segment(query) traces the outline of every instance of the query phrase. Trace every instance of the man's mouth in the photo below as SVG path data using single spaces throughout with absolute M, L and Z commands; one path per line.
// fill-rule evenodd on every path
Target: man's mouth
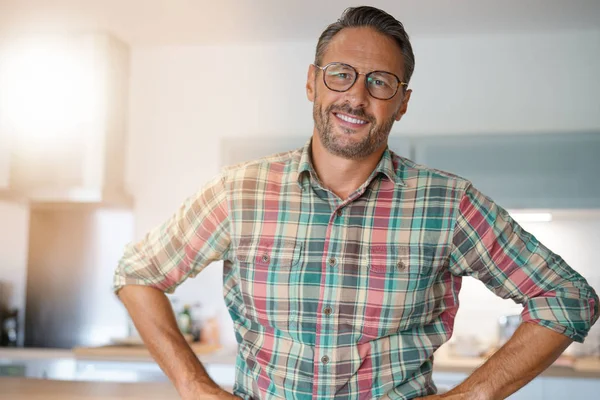
M 346 114 L 333 112 L 335 113 L 332 113 L 339 119 L 347 123 L 360 126 L 360 125 L 364 125 L 368 123 L 368 121 L 351 116 Z

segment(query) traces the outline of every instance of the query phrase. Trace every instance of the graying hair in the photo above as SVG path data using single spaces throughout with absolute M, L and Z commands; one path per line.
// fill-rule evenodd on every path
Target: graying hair
M 315 64 L 320 65 L 325 52 L 332 38 L 344 28 L 363 27 L 370 27 L 375 29 L 379 32 L 392 38 L 398 45 L 404 58 L 404 75 L 402 78 L 404 82 L 408 83 L 414 71 L 415 61 L 413 52 L 409 37 L 404 28 L 403 24 L 386 12 L 376 8 L 368 6 L 359 6 L 345 9 L 339 20 L 331 24 L 324 30 L 319 39 L 317 45 L 315 59 Z

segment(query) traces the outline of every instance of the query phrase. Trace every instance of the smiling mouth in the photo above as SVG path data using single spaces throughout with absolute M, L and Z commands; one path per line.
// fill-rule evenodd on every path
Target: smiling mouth
M 351 116 L 346 114 L 333 112 L 335 113 L 332 113 L 340 120 L 348 124 L 358 127 L 363 125 L 367 125 L 368 121 Z

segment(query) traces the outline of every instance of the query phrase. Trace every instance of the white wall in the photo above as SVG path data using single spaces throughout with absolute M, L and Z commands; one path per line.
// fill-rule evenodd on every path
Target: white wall
M 130 132 L 127 177 L 129 188 L 136 200 L 136 237 L 140 238 L 146 231 L 169 216 L 182 201 L 218 171 L 219 139 L 226 136 L 299 135 L 309 137 L 312 132 L 312 108 L 306 97 L 304 88 L 308 64 L 312 62 L 315 42 L 219 47 L 161 47 L 133 48 L 130 112 Z M 596 78 L 600 67 L 600 31 L 461 37 L 413 38 L 417 69 L 411 84 L 414 92 L 407 116 L 394 129 L 395 136 L 410 133 L 429 134 L 513 132 L 539 131 L 543 132 L 600 130 L 600 81 Z M 225 327 L 223 338 L 228 344 L 234 341 L 221 298 L 219 266 L 211 266 L 207 271 L 180 287 L 176 295 L 185 302 L 201 302 L 218 312 Z M 598 232 L 597 225 L 582 221 L 566 225 L 581 233 L 579 241 L 570 241 L 578 259 L 592 259 L 594 243 L 590 238 Z M 468 320 L 457 320 L 457 332 L 468 329 Z M 549 236 L 557 238 L 564 236 L 558 224 Z M 477 292 L 467 283 L 464 296 Z M 568 242 L 555 239 L 559 247 Z M 584 268 L 587 264 L 581 261 L 577 267 Z

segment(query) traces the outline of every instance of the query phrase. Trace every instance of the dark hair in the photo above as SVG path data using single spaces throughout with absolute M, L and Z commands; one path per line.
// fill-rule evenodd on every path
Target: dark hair
M 386 12 L 376 8 L 368 6 L 359 6 L 345 9 L 339 20 L 331 24 L 324 30 L 319 39 L 316 50 L 315 63 L 320 65 L 324 54 L 332 38 L 344 28 L 363 27 L 370 27 L 375 29 L 379 32 L 392 38 L 398 45 L 404 58 L 404 75 L 402 78 L 404 82 L 408 83 L 414 71 L 415 61 L 413 52 L 409 37 L 404 28 L 403 24 Z

